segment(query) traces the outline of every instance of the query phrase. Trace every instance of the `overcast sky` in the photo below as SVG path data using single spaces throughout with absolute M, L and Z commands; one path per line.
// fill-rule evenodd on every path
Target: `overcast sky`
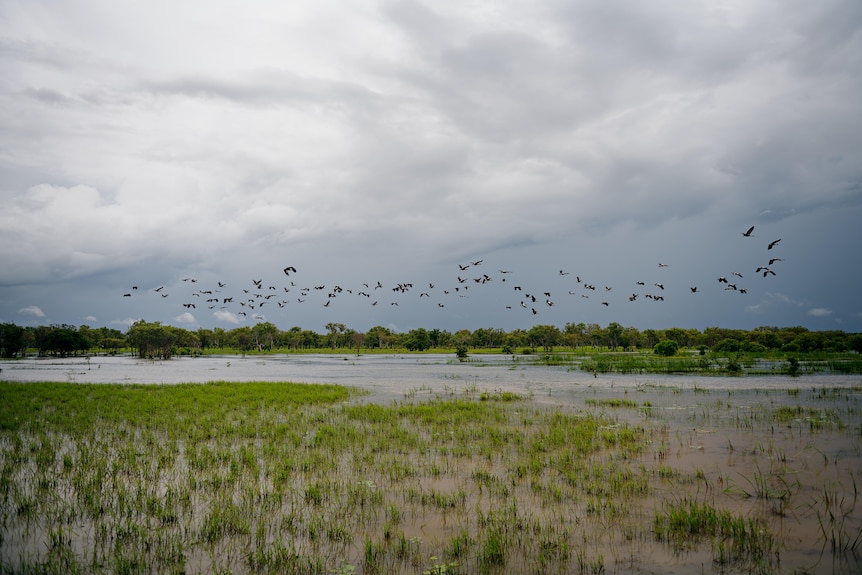
M 862 332 L 862 4 L 858 0 L 677 2 L 529 0 L 507 2 L 325 1 L 308 2 L 33 0 L 0 0 L 0 322 L 126 327 L 137 318 L 185 327 L 235 327 L 265 321 L 322 332 L 330 321 L 361 331 L 380 324 L 402 332 L 419 327 L 454 330 L 616 322 L 637 328 L 794 326 Z

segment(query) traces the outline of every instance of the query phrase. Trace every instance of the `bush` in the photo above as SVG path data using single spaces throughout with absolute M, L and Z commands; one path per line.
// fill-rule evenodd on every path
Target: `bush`
M 736 352 L 740 351 L 741 345 L 739 341 L 731 338 L 727 338 L 722 340 L 715 344 L 712 348 L 714 352 Z
M 788 369 L 787 371 L 789 375 L 794 376 L 798 376 L 799 372 L 799 361 L 794 357 L 789 357 L 788 360 Z
M 664 340 L 655 345 L 654 349 L 654 353 L 659 355 L 666 356 L 673 356 L 678 352 L 679 346 L 676 341 L 670 340 Z
M 742 349 L 747 352 L 756 352 L 758 353 L 767 351 L 767 348 L 763 345 L 757 342 L 749 342 L 751 341 L 743 343 Z

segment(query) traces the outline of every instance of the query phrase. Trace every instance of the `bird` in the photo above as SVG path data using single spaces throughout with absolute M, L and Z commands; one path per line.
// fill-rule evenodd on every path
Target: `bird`
M 657 282 L 654 284 L 657 288 L 658 287 L 663 290 L 665 289 L 663 284 Z
M 698 288 L 696 287 L 698 286 L 691 286 L 690 289 L 692 293 L 696 293 Z
M 751 237 L 753 232 L 755 228 L 755 226 L 751 226 L 747 231 L 742 233 L 743 236 L 746 237 Z
M 773 265 L 775 262 L 780 261 L 785 261 L 781 258 L 771 258 L 768 263 L 768 265 Z
M 669 264 L 659 262 L 658 265 L 659 268 L 666 267 L 668 267 Z
M 131 293 L 125 293 L 124 292 L 123 297 L 131 297 Z
M 743 278 L 742 274 L 739 272 L 734 271 L 733 273 L 732 271 L 732 275 L 739 276 L 737 277 Z
M 288 276 L 289 276 L 291 272 L 296 273 L 296 268 L 292 266 L 288 266 L 283 269 L 284 274 Z
M 781 241 L 780 237 L 779 239 L 773 241 L 769 243 L 767 249 L 770 250 Z

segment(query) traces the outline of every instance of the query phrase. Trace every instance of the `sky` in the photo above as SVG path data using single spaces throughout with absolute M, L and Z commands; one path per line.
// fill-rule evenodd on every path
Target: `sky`
M 322 333 L 330 322 L 363 332 L 379 324 L 401 333 L 414 329 L 527 329 L 538 324 L 617 323 L 642 329 L 772 326 L 862 332 L 862 4 L 858 0 L 673 2 L 537 0 L 436 2 L 359 0 L 355 2 L 0 0 L 0 321 L 24 325 L 66 324 L 124 329 L 140 318 L 190 329 L 245 326 L 268 320 L 283 330 L 296 326 Z

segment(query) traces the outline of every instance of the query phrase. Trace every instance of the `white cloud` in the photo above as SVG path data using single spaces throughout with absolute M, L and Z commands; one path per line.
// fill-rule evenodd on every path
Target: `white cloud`
M 40 318 L 46 317 L 45 313 L 44 313 L 40 307 L 33 305 L 28 306 L 18 310 L 18 313 L 24 315 L 28 315 Z
M 240 322 L 239 317 L 235 313 L 228 311 L 221 310 L 213 313 L 213 317 L 218 321 L 233 324 L 239 324 Z
M 94 323 L 98 321 L 96 317 L 91 315 L 89 315 L 82 318 L 86 321 L 90 323 Z
M 140 320 L 143 318 L 134 318 L 128 317 L 124 319 L 116 319 L 109 322 L 110 325 L 119 325 L 123 326 L 128 327 Z
M 815 317 L 825 317 L 830 315 L 834 312 L 827 308 L 817 307 L 819 308 L 813 308 L 808 311 L 808 315 Z
M 188 312 L 185 312 L 175 317 L 174 320 L 180 323 L 193 325 L 197 325 L 196 319 L 192 313 Z
M 764 295 L 770 300 L 775 302 L 793 306 L 796 307 L 802 307 L 805 305 L 804 302 L 796 300 L 788 295 L 783 293 L 773 292 L 768 292 Z

